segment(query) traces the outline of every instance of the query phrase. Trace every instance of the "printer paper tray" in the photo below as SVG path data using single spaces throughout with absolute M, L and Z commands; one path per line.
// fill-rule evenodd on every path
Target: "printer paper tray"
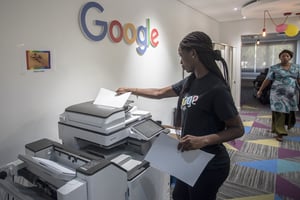
M 26 187 L 19 184 L 13 183 L 12 183 L 9 181 L 0 179 L 0 197 L 7 196 L 9 196 L 9 199 L 20 200 L 51 200 L 53 199 L 49 197 L 37 190 L 37 188 L 30 187 Z
M 125 128 L 113 133 L 108 135 L 104 135 L 101 133 L 84 129 L 83 129 L 65 124 L 61 123 L 58 124 L 59 130 L 59 136 L 65 144 L 77 138 L 95 143 L 101 145 L 108 147 L 128 137 L 129 136 L 129 132 L 128 128 Z

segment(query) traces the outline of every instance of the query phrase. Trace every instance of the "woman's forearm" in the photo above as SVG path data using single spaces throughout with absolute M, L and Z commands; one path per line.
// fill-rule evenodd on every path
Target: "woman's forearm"
M 262 84 L 260 88 L 259 87 L 259 92 L 261 92 L 269 85 L 271 81 L 267 79 L 265 79 Z
M 169 87 L 159 88 L 130 88 L 124 87 L 122 88 L 118 88 L 116 92 L 119 94 L 122 94 L 126 92 L 130 92 L 134 95 L 140 96 L 148 98 L 159 99 L 170 97 L 174 97 L 177 96 L 175 92 L 173 90 L 171 86 L 167 86 Z

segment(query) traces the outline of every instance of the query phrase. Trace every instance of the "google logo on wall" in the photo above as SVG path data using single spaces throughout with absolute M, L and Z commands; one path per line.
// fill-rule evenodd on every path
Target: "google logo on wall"
M 158 38 L 159 34 L 156 28 L 151 29 L 150 24 L 150 19 L 146 19 L 146 26 L 140 26 L 136 27 L 133 23 L 126 23 L 123 25 L 117 20 L 113 20 L 110 22 L 102 21 L 98 19 L 94 20 L 94 24 L 99 27 L 100 32 L 97 34 L 92 34 L 87 25 L 86 18 L 87 14 L 90 9 L 95 9 L 102 13 L 104 9 L 99 3 L 95 2 L 87 2 L 83 7 L 80 12 L 80 23 L 81 29 L 85 36 L 89 39 L 93 41 L 102 41 L 107 35 L 111 40 L 113 42 L 118 43 L 124 40 L 124 42 L 131 45 L 135 42 L 138 46 L 136 50 L 138 54 L 143 55 L 151 44 L 152 47 L 157 47 L 159 43 Z

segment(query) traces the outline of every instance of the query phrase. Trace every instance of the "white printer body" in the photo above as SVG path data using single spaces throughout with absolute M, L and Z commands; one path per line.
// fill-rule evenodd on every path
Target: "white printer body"
M 48 199 L 69 200 L 169 200 L 169 175 L 151 167 L 150 163 L 144 160 L 145 155 L 151 146 L 157 135 L 169 132 L 152 119 L 150 113 L 132 108 L 114 108 L 96 105 L 91 102 L 85 102 L 68 107 L 60 116 L 58 124 L 59 134 L 62 144 L 46 139 L 42 139 L 25 145 L 25 155 L 19 155 L 17 160 L 2 167 L 0 173 L 5 173 L 6 177 L 0 180 L 0 186 L 16 200 L 44 200 Z M 16 177 L 21 177 L 26 184 L 15 183 Z

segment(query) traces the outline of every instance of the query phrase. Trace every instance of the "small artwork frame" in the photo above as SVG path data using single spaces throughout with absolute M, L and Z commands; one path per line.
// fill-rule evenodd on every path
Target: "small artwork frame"
M 51 51 L 49 50 L 26 50 L 26 67 L 27 71 L 42 71 L 51 70 Z

